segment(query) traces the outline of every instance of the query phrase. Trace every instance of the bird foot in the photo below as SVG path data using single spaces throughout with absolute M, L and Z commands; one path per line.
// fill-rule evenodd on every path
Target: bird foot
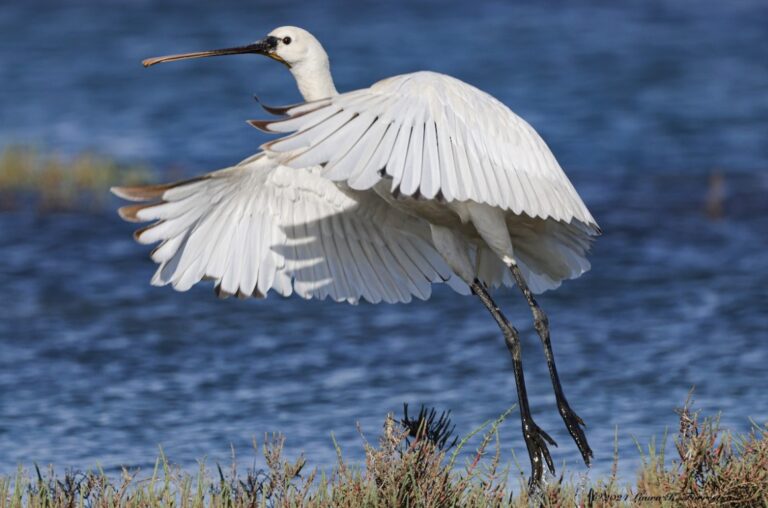
M 529 481 L 529 488 L 533 490 L 540 485 L 543 474 L 543 464 L 546 463 L 548 469 L 553 475 L 555 472 L 554 465 L 547 444 L 557 447 L 556 443 L 550 436 L 530 419 L 523 422 L 523 435 L 528 451 L 531 462 L 531 477 Z
M 584 422 L 570 407 L 567 403 L 558 404 L 558 409 L 567 428 L 578 448 L 586 465 L 589 466 L 593 457 L 593 453 L 587 441 L 587 439 L 582 427 L 587 427 Z

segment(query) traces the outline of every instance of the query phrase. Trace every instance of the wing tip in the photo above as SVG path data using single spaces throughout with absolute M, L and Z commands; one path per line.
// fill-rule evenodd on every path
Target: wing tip
M 120 198 L 129 201 L 134 201 L 138 202 L 147 201 L 161 197 L 164 192 L 171 186 L 167 184 L 165 185 L 126 186 L 116 186 L 110 187 L 110 192 Z
M 138 213 L 142 210 L 151 206 L 154 206 L 158 203 L 137 203 L 139 204 L 128 205 L 121 207 L 117 210 L 119 216 L 125 221 L 129 222 L 138 223 L 145 222 L 147 221 L 138 217 Z
M 138 243 L 143 244 L 154 243 L 151 241 L 144 241 L 141 237 L 144 233 L 161 224 L 165 221 L 161 220 L 143 227 L 138 229 L 134 231 L 133 236 L 134 240 Z
M 168 190 L 211 178 L 211 173 L 195 177 L 170 183 L 132 186 L 116 186 L 110 187 L 110 192 L 116 196 L 128 201 L 141 202 L 160 199 L 164 194 Z
M 267 127 L 275 121 L 271 120 L 248 120 L 247 123 L 253 127 L 254 127 L 260 131 L 267 133 L 275 133 L 276 131 L 271 130 Z
M 256 101 L 261 107 L 265 111 L 276 116 L 283 116 L 287 115 L 288 111 L 294 108 L 303 104 L 303 103 L 294 104 L 285 106 L 271 106 L 264 103 L 258 98 L 255 94 L 253 97 Z

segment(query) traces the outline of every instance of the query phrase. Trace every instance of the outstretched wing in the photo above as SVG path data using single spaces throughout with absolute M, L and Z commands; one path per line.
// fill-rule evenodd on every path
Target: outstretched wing
M 283 163 L 296 168 L 323 163 L 323 175 L 335 181 L 345 181 L 352 189 L 369 189 L 383 178 L 391 178 L 392 190 L 409 196 L 418 195 L 430 199 L 438 196 L 447 201 L 472 200 L 533 217 L 569 222 L 575 219 L 597 230 L 595 221 L 544 142 L 532 127 L 493 97 L 457 79 L 431 72 L 417 72 L 383 80 L 368 88 L 281 110 L 288 118 L 250 122 L 266 132 L 295 133 L 263 145 L 265 150 Z
M 120 216 L 134 222 L 157 221 L 135 233 L 136 240 L 143 244 L 162 243 L 152 251 L 151 258 L 160 265 L 152 280 L 155 285 L 169 284 L 182 292 L 203 279 L 214 279 L 219 294 L 264 297 L 271 288 L 285 297 L 294 292 L 305 298 L 331 298 L 337 301 L 406 302 L 413 296 L 424 299 L 430 297 L 431 283 L 449 280 L 452 272 L 431 245 L 427 225 L 390 207 L 373 192 L 347 191 L 318 174 L 321 168 L 297 169 L 286 168 L 260 154 L 234 167 L 214 172 L 195 179 L 168 185 L 112 189 L 117 196 L 142 203 L 121 207 Z

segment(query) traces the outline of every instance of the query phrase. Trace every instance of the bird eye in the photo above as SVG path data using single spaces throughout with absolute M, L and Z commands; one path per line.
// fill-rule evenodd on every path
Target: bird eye
M 288 45 L 290 44 L 292 40 L 291 37 L 286 36 L 286 37 L 283 38 L 282 41 L 284 44 Z

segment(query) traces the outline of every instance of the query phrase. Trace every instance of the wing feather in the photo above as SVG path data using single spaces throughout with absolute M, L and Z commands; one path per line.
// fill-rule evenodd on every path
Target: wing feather
M 400 127 L 389 158 L 385 165 L 387 172 L 392 178 L 392 186 L 393 190 L 398 186 L 402 178 L 407 155 L 412 135 L 413 126 L 406 124 Z M 380 180 L 380 175 L 377 175 L 376 181 Z
M 327 177 L 333 179 L 330 175 L 336 173 L 342 175 L 350 175 L 350 180 L 353 179 L 358 167 L 364 167 L 382 140 L 384 131 L 388 125 L 376 118 L 372 118 L 362 135 L 356 138 L 352 147 L 330 167 L 326 168 L 325 173 Z
M 544 141 L 527 123 L 490 95 L 454 78 L 432 72 L 419 72 L 394 77 L 379 82 L 368 88 L 329 98 L 306 114 L 300 107 L 280 109 L 288 115 L 288 120 L 264 121 L 267 129 L 275 127 L 295 134 L 265 144 L 264 148 L 270 157 L 296 168 L 312 165 L 325 165 L 324 175 L 335 181 L 345 182 L 359 190 L 372 188 L 384 177 L 392 178 L 392 189 L 405 195 L 432 198 L 440 194 L 445 201 L 471 200 L 529 216 L 568 222 L 579 221 L 596 232 L 600 229 Z M 333 113 L 318 122 L 326 110 Z M 382 121 L 384 126 L 370 128 Z
M 451 138 L 446 129 L 445 123 L 440 123 L 435 123 L 436 135 L 436 141 L 438 148 L 438 160 L 437 164 L 440 172 L 440 180 L 441 184 L 439 190 L 446 201 L 453 201 L 457 199 L 453 191 L 459 186 L 456 177 L 456 169 L 453 157 L 453 150 L 451 146 Z
M 263 155 L 252 157 L 234 167 L 214 172 L 194 180 L 144 189 L 139 187 L 114 189 L 117 195 L 144 202 L 121 212 L 128 221 L 157 221 L 134 235 L 140 243 L 160 243 L 152 252 L 152 260 L 160 264 L 151 282 L 156 285 L 171 284 L 176 290 L 187 290 L 202 280 L 212 279 L 219 296 L 265 297 L 271 289 L 285 297 L 295 292 L 305 298 L 331 298 L 336 301 L 405 302 L 414 297 L 429 298 L 431 283 L 450 280 L 450 271 L 432 245 L 426 224 L 397 210 L 371 190 L 357 191 L 340 186 L 321 175 L 322 168 L 290 169 Z M 369 116 L 362 121 L 370 121 L 381 137 L 377 146 L 364 148 L 372 165 L 389 158 L 399 130 Z M 348 115 L 346 123 L 359 119 L 362 115 Z M 307 111 L 304 117 L 318 113 L 316 109 Z
M 413 127 L 409 144 L 403 168 L 402 179 L 399 183 L 400 191 L 404 194 L 409 196 L 413 195 L 418 191 L 422 175 L 424 132 L 425 128 L 421 118 L 419 118 Z

